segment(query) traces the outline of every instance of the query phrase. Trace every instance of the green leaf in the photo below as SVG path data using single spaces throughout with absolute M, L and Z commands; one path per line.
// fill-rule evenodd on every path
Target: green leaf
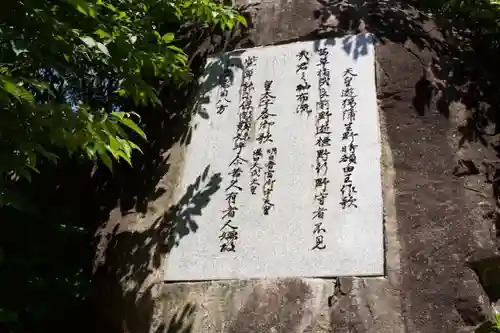
M 6 79 L 1 79 L 3 86 L 4 90 L 6 91 L 19 101 L 22 102 L 22 101 L 26 101 L 30 103 L 34 103 L 35 101 L 33 95 L 24 88 L 21 86 L 17 85 L 10 81 Z
M 247 23 L 246 19 L 242 16 L 240 15 L 238 15 L 235 17 L 237 21 L 238 21 L 245 27 L 247 27 Z
M 137 124 L 130 119 L 128 118 L 121 118 L 123 119 L 119 119 L 119 122 L 126 126 L 138 134 L 144 139 L 146 140 L 146 136 L 144 132 L 137 126 Z
M 96 16 L 96 12 L 94 8 L 93 8 L 91 4 L 84 0 L 70 0 L 69 2 L 75 6 L 75 7 L 78 11 L 86 16 L 94 17 Z
M 100 5 L 108 9 L 113 12 L 117 12 L 117 8 L 111 4 L 107 2 L 103 2 L 102 0 L 98 0 L 97 3 L 97 5 Z
M 175 35 L 172 33 L 167 33 L 163 35 L 161 39 L 164 43 L 169 43 L 174 40 Z
M 131 167 L 132 165 L 131 156 L 131 152 L 132 150 L 129 145 L 127 140 L 121 140 L 119 141 L 123 141 L 125 142 L 121 143 L 120 148 L 121 149 L 117 150 L 117 159 L 121 158 L 122 159 L 126 161 Z
M 107 32 L 102 29 L 98 29 L 93 33 L 98 36 L 102 39 L 107 38 L 111 38 L 111 35 Z
M 96 42 L 92 37 L 86 36 L 84 37 L 79 37 L 82 41 L 84 43 L 89 47 L 91 48 L 95 46 L 96 46 Z
M 51 162 L 55 164 L 56 164 L 59 158 L 57 155 L 48 151 L 41 145 L 37 144 L 36 146 L 35 144 L 35 150 L 40 153 L 40 154 L 46 158 Z
M 30 172 L 25 168 L 23 167 L 19 169 L 14 172 L 20 177 L 26 180 L 30 183 L 31 183 L 32 179 Z
M 124 11 L 119 11 L 117 17 L 116 15 L 117 20 L 124 20 L 128 19 L 128 16 L 126 12 Z
M 178 47 L 173 45 L 170 45 L 166 47 L 169 49 L 180 53 L 184 53 L 184 51 Z
M 128 141 L 129 145 L 131 148 L 140 152 L 143 153 L 139 146 L 137 146 L 134 142 L 130 141 Z
M 234 21 L 230 20 L 228 20 L 224 23 L 227 25 L 228 29 L 228 30 L 232 30 L 234 26 Z
M 113 155 L 116 159 L 118 157 L 117 155 L 118 153 L 121 149 L 121 147 L 117 139 L 112 136 L 109 136 L 109 142 L 110 140 L 109 146 L 109 150 Z
M 181 45 L 176 46 L 177 36 L 173 27 L 194 23 L 209 30 L 214 28 L 233 29 L 235 24 L 247 22 L 235 10 L 216 0 L 148 0 L 144 1 L 126 0 L 82 0 L 38 1 L 18 1 L 23 10 L 13 14 L 12 20 L 0 26 L 5 42 L 5 56 L 0 66 L 0 106 L 3 111 L 0 116 L 0 157 L 1 179 L 11 179 L 7 176 L 28 177 L 39 168 L 42 173 L 40 160 L 58 163 L 60 159 L 52 152 L 61 151 L 60 158 L 83 157 L 92 161 L 100 160 L 111 169 L 114 161 L 124 159 L 130 164 L 132 154 L 141 149 L 127 137 L 131 130 L 146 140 L 147 135 L 140 125 L 140 121 L 126 113 L 111 114 L 108 120 L 103 120 L 103 110 L 108 104 L 127 105 L 129 98 L 138 104 L 153 106 L 161 101 L 153 83 L 162 80 L 182 90 L 194 77 L 190 69 L 188 58 Z M 483 15 L 484 6 L 478 6 L 471 17 L 483 16 L 495 20 L 499 15 Z M 1 193 L 0 199 L 13 202 L 12 196 Z M 71 111 L 71 104 L 78 101 L 78 110 Z M 77 101 L 67 101 L 66 96 L 78 96 Z M 457 14 L 458 3 L 452 8 Z M 153 73 L 152 77 L 145 79 L 146 74 Z M 41 72 L 40 67 L 52 69 Z M 44 35 L 53 37 L 48 39 Z
M 113 164 L 111 159 L 102 144 L 97 144 L 96 147 L 97 148 L 96 151 L 98 155 L 102 161 L 108 168 L 112 173 L 113 169 Z
M 110 55 L 110 54 L 106 46 L 103 44 L 99 42 L 96 42 L 96 45 L 99 50 L 103 53 L 109 57 Z
M 31 151 L 27 152 L 27 161 L 26 166 L 33 171 L 37 173 L 39 173 L 39 171 L 36 167 L 37 161 L 37 157 L 34 151 Z

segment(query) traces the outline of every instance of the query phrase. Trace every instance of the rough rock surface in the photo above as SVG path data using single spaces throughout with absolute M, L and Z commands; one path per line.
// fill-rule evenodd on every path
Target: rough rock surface
M 378 90 L 383 143 L 383 172 L 386 254 L 386 278 L 301 279 L 163 284 L 159 258 L 167 253 L 162 247 L 162 238 L 169 237 L 158 221 L 168 219 L 169 213 L 184 214 L 171 194 L 182 169 L 182 144 L 174 145 L 169 154 L 170 168 L 158 185 L 167 191 L 150 204 L 149 211 L 144 215 L 132 213 L 123 218 L 116 211 L 116 229 L 111 241 L 103 237 L 101 248 L 116 247 L 114 251 L 103 251 L 103 262 L 113 266 L 112 256 L 121 248 L 132 250 L 137 242 L 151 242 L 138 268 L 112 271 L 121 288 L 118 293 L 123 295 L 123 310 L 118 310 L 123 332 L 284 332 L 356 332 L 409 332 L 442 333 L 471 332 L 492 316 L 490 300 L 484 289 L 484 278 L 473 269 L 474 265 L 497 256 L 491 213 L 494 208 L 490 186 L 485 182 L 483 169 L 470 171 L 470 160 L 489 158 L 490 151 L 473 142 L 462 144 L 463 127 L 472 112 L 466 103 L 461 103 L 460 92 L 451 78 L 453 55 L 455 51 L 428 18 L 413 10 L 403 8 L 393 1 L 358 1 L 342 2 L 265 0 L 250 7 L 254 20 L 250 36 L 256 45 L 266 45 L 368 29 L 380 39 L 376 50 Z M 127 263 L 132 258 L 123 258 L 115 263 Z M 102 233 L 115 227 L 111 221 Z M 122 235 L 137 236 L 134 241 Z M 194 188 L 195 193 L 206 188 Z M 152 227 L 156 233 L 147 234 Z

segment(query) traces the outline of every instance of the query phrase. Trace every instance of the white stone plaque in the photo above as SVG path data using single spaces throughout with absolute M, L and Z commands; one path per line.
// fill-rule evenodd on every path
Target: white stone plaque
M 175 229 L 181 230 L 172 236 L 175 242 L 168 256 L 165 271 L 166 280 L 191 280 L 303 277 L 361 276 L 382 275 L 384 270 L 383 223 L 380 154 L 381 150 L 376 96 L 374 47 L 372 37 L 368 34 L 235 51 L 212 59 L 208 63 L 202 87 L 201 111 L 194 116 L 190 143 L 187 147 L 185 163 L 175 195 L 179 202 Z

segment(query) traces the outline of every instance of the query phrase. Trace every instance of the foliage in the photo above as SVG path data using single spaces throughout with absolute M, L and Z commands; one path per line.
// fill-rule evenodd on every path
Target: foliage
M 186 54 L 176 42 L 175 28 L 187 24 L 217 26 L 223 29 L 232 29 L 237 20 L 244 24 L 245 20 L 231 8 L 212 0 L 23 0 L 7 0 L 0 15 L 0 123 L 0 205 L 10 205 L 20 208 L 22 196 L 15 197 L 16 183 L 21 179 L 29 181 L 33 173 L 38 171 L 40 160 L 56 163 L 63 153 L 73 157 L 102 161 L 112 170 L 112 160 L 124 160 L 130 164 L 133 151 L 141 151 L 135 139 L 139 136 L 146 139 L 146 135 L 138 125 L 139 117 L 123 102 L 131 98 L 135 106 L 161 104 L 154 79 L 181 85 L 191 78 Z
M 84 188 L 74 180 L 87 178 L 86 164 L 74 161 L 99 161 L 112 170 L 116 160 L 131 163 L 134 152 L 138 152 L 148 134 L 140 120 L 139 114 L 151 107 L 165 108 L 169 102 L 160 100 L 159 87 L 169 85 L 181 87 L 191 82 L 192 76 L 183 42 L 178 37 L 179 28 L 190 27 L 225 30 L 232 29 L 238 23 L 245 25 L 245 20 L 232 8 L 213 0 L 5 0 L 0 15 L 0 151 L 0 279 L 0 332 L 28 332 L 60 329 L 66 323 L 72 324 L 88 301 L 90 276 L 93 254 L 92 241 L 96 226 L 88 221 L 99 220 L 89 212 L 102 209 L 89 198 L 93 193 L 84 191 L 89 197 L 73 198 L 71 190 L 61 193 L 61 188 Z M 71 331 L 95 331 L 77 326 L 64 328 Z M 87 189 L 96 185 L 84 184 Z
M 476 331 L 476 333 L 500 333 L 500 314 L 497 314 L 496 317 L 496 323 L 488 322 L 487 322 L 479 327 Z

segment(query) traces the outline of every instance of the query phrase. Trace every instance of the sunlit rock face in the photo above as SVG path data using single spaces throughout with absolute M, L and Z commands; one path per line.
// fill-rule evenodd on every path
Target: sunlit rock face
M 126 320 L 129 332 L 389 332 L 470 332 L 491 317 L 489 279 L 482 264 L 497 255 L 491 212 L 494 206 L 481 166 L 476 173 L 455 172 L 462 161 L 487 159 L 488 151 L 469 141 L 463 146 L 463 127 L 473 112 L 463 101 L 453 78 L 457 48 L 448 44 L 432 21 L 413 9 L 403 8 L 395 1 L 267 1 L 259 2 L 248 8 L 254 18 L 248 36 L 256 47 L 278 44 L 281 50 L 295 50 L 274 63 L 271 48 L 235 51 L 236 63 L 229 80 L 217 73 L 214 87 L 205 91 L 210 99 L 198 104 L 187 140 L 174 146 L 169 153 L 170 168 L 160 183 L 167 191 L 153 202 L 147 215 L 134 217 L 133 230 L 121 233 L 143 234 L 155 229 L 153 236 L 140 238 L 151 249 L 140 269 L 121 269 L 123 289 L 134 295 Z M 364 35 L 368 31 L 373 35 L 373 54 L 363 55 L 361 43 L 344 46 L 351 52 L 359 52 L 359 64 L 334 56 L 335 48 L 330 45 L 330 85 L 331 137 L 328 159 L 328 192 L 321 245 L 326 249 L 312 252 L 317 240 L 315 210 L 316 137 L 314 116 L 318 114 L 320 55 L 312 48 L 306 80 L 310 80 L 310 116 L 301 114 L 296 88 L 301 78 L 297 45 L 314 45 L 314 41 Z M 342 210 L 340 189 L 344 182 L 341 135 L 346 123 L 342 116 L 342 74 L 350 66 L 358 71 L 354 81 L 359 110 L 353 130 L 359 134 L 355 177 L 359 210 Z M 245 59 L 252 54 L 264 59 L 253 74 L 251 127 L 243 132 L 245 146 L 240 156 L 247 161 L 238 180 L 242 189 L 235 198 L 234 222 L 238 224 L 238 238 L 222 233 L 227 190 L 232 179 L 230 162 L 237 156 L 234 144 L 240 115 L 248 117 L 249 109 L 241 105 L 248 92 L 243 89 Z M 274 142 L 257 142 L 261 128 L 258 118 L 266 104 L 258 105 L 266 91 L 266 81 L 270 81 L 267 113 L 276 115 L 270 130 Z M 276 148 L 273 191 L 264 193 L 265 174 L 272 148 Z M 254 151 L 262 147 L 262 168 L 255 196 L 252 191 Z M 136 284 L 130 282 L 138 272 L 145 272 Z M 266 199 L 274 205 L 264 214 Z M 226 96 L 228 107 L 220 106 Z

